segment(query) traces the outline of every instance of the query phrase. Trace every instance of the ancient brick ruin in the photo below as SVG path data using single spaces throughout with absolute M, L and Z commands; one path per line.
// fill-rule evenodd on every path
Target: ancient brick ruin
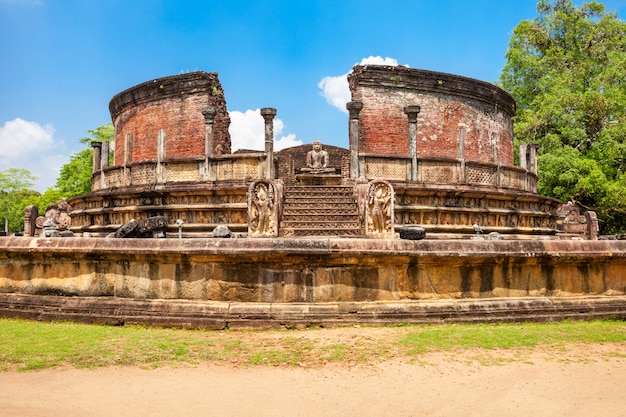
M 273 152 L 273 121 L 277 109 L 261 109 L 265 124 L 265 149 L 231 152 L 225 94 L 215 73 L 197 72 L 153 80 L 128 89 L 112 98 L 110 108 L 115 127 L 114 164 L 110 167 L 108 144 L 95 144 L 92 194 L 72 199 L 72 232 L 95 236 L 107 235 L 128 222 L 152 216 L 164 216 L 171 219 L 170 236 L 177 236 L 174 220 L 184 221 L 183 236 L 208 237 L 217 226 L 225 226 L 238 235 L 247 236 L 249 223 L 249 188 L 254 181 L 266 179 L 280 192 L 272 197 L 281 199 L 280 204 L 313 192 L 310 186 L 336 187 L 337 194 L 354 194 L 359 177 L 370 181 L 388 181 L 394 192 L 393 231 L 416 225 L 425 228 L 430 237 L 459 238 L 472 236 L 476 224 L 487 233 L 495 232 L 515 238 L 535 236 L 555 236 L 558 232 L 558 201 L 537 195 L 535 147 L 523 145 L 521 166 L 514 166 L 512 118 L 515 112 L 515 103 L 511 96 L 494 85 L 460 76 L 400 67 L 355 66 L 349 77 L 352 100 L 348 105 L 349 145 L 347 149 L 323 145 L 330 162 L 323 172 L 312 172 L 307 166 L 306 156 L 311 144 Z M 366 219 L 346 233 L 347 223 L 339 223 L 346 214 L 328 207 L 316 215 L 321 221 L 325 212 L 329 221 L 296 225 L 293 213 L 283 223 L 282 212 L 278 213 L 275 236 L 367 236 Z
M 119 324 L 132 323 L 223 328 L 243 326 L 374 324 L 396 322 L 550 320 L 566 318 L 626 317 L 626 241 L 599 240 L 596 214 L 537 194 L 536 146 L 521 143 L 519 167 L 514 164 L 511 120 L 516 108 L 510 95 L 492 84 L 457 76 L 401 67 L 356 66 L 348 77 L 353 101 L 348 103 L 348 148 L 314 143 L 274 152 L 273 123 L 278 109 L 260 109 L 265 123 L 265 149 L 231 152 L 225 96 L 216 74 L 200 72 L 158 79 L 135 86 L 113 97 L 110 108 L 115 127 L 115 150 L 106 143 L 95 143 L 91 193 L 48 208 L 44 217 L 32 206 L 25 215 L 26 237 L 0 237 L 0 316 L 72 320 Z

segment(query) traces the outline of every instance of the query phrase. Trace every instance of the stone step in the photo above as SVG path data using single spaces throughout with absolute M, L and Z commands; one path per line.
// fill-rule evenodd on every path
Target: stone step
M 354 193 L 352 187 L 330 187 L 322 186 L 318 188 L 310 186 L 294 186 L 290 187 L 287 187 L 285 191 L 285 195 L 291 195 L 295 196 L 306 195 L 316 195 L 339 196 L 352 196 Z
M 354 237 L 362 235 L 360 220 L 352 186 L 292 186 L 286 187 L 282 219 L 280 227 L 280 235 L 287 237 L 297 236 L 301 237 L 314 236 L 337 236 Z
M 343 230 L 331 229 L 305 228 L 282 228 L 281 231 L 281 236 L 286 237 L 310 237 L 327 236 L 350 237 L 357 237 L 362 236 L 361 230 L 355 229 L 347 229 Z
M 360 221 L 348 221 L 350 220 L 342 221 L 335 221 L 331 222 L 317 221 L 312 220 L 310 221 L 282 221 L 282 228 L 316 228 L 326 230 L 332 229 L 343 230 L 354 228 L 360 228 Z
M 333 215 L 329 218 L 329 214 L 307 213 L 297 213 L 283 214 L 283 222 L 292 221 L 300 221 L 307 222 L 305 221 L 323 222 L 346 221 L 359 221 L 359 215 L 356 213 L 347 213 L 343 212 L 341 213 L 337 213 Z
M 297 210 L 316 209 L 330 209 L 334 208 L 346 210 L 351 210 L 355 205 L 355 201 L 337 201 L 325 199 L 315 201 L 309 200 L 297 201 L 285 200 L 284 208 L 292 207 Z

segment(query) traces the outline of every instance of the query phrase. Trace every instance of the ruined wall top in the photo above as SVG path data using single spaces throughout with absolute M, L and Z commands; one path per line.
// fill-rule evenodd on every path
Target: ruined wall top
M 348 76 L 352 102 L 362 102 L 362 108 L 359 114 L 359 153 L 372 154 L 403 155 L 416 153 L 417 157 L 436 157 L 510 166 L 514 163 L 512 118 L 515 114 L 515 102 L 511 95 L 493 84 L 461 76 L 400 66 L 356 65 Z M 414 151 L 409 146 L 409 121 L 417 115 L 415 137 Z M 408 112 L 404 110 L 420 108 L 418 112 Z
M 214 107 L 216 112 L 213 127 L 214 143 L 219 149 L 219 153 L 230 153 L 231 145 L 228 129 L 230 122 L 223 91 L 217 74 L 200 71 L 155 79 L 135 86 L 121 92 L 112 98 L 109 108 L 115 128 L 115 165 L 119 165 L 156 159 L 159 152 L 166 158 L 178 158 L 201 157 L 205 152 L 205 120 L 202 110 L 206 107 Z M 159 151 L 159 134 L 162 138 L 161 151 Z
M 350 90 L 354 91 L 357 85 L 376 87 L 388 87 L 398 89 L 416 90 L 462 97 L 478 100 L 490 105 L 494 105 L 508 113 L 510 117 L 514 117 L 516 110 L 515 101 L 511 95 L 504 90 L 490 83 L 458 75 L 400 66 L 372 65 L 356 65 L 348 76 Z

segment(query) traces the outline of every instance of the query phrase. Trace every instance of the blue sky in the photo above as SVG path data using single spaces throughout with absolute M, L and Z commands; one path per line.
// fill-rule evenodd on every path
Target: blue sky
M 0 171 L 12 167 L 30 169 L 38 178 L 35 188 L 41 192 L 55 183 L 59 167 L 84 146 L 78 141 L 88 130 L 110 121 L 108 101 L 120 91 L 151 79 L 198 70 L 218 72 L 232 120 L 231 133 L 234 148 L 263 149 L 263 121 L 256 111 L 264 106 L 278 108 L 275 130 L 278 148 L 320 139 L 323 143 L 347 147 L 347 114 L 341 109 L 345 98 L 345 76 L 355 64 L 363 62 L 385 62 L 450 73 L 492 82 L 499 78 L 512 29 L 522 20 L 536 17 L 536 0 L 300 0 L 215 0 L 211 1 L 151 0 L 0 0 Z M 609 0 L 602 2 L 623 19 L 626 14 L 626 0 Z

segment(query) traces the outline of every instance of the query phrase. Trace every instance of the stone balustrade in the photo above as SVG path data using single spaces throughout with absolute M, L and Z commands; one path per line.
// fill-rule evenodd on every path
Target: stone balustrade
M 505 188 L 520 191 L 537 193 L 537 175 L 529 170 L 514 166 L 507 166 L 448 158 L 427 157 L 417 159 L 417 178 L 415 182 L 424 183 L 471 185 Z M 412 164 L 410 155 L 395 155 L 361 154 L 359 164 L 362 168 L 361 174 L 368 179 L 385 179 L 393 181 L 409 181 L 411 177 L 411 170 Z
M 92 176 L 92 191 L 139 186 L 159 187 L 166 184 L 211 181 L 251 181 L 262 177 L 266 159 L 266 154 L 260 153 L 233 154 L 216 156 L 208 159 L 208 163 L 202 158 L 171 159 L 160 162 L 155 160 L 133 163 L 127 166 L 121 165 L 110 167 L 94 172 Z

